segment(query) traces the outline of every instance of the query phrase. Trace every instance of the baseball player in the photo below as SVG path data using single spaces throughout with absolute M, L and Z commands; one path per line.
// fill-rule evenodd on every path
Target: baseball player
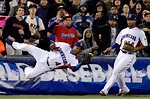
M 107 48 L 104 52 L 105 53 L 109 51 L 110 51 L 115 48 L 120 47 L 120 51 L 115 61 L 114 65 L 114 69 L 112 75 L 104 87 L 100 92 L 101 95 L 105 96 L 107 95 L 109 90 L 114 84 L 117 81 L 119 88 L 119 94 L 118 92 L 117 96 L 121 96 L 129 92 L 130 91 L 126 85 L 124 79 L 124 74 L 126 69 L 127 69 L 135 63 L 136 59 L 136 51 L 140 50 L 144 48 L 148 45 L 147 43 L 147 39 L 143 30 L 140 30 L 140 29 L 136 27 L 136 15 L 132 14 L 129 14 L 129 16 L 127 18 L 128 27 L 122 30 L 118 35 L 115 42 L 111 47 Z
M 82 43 L 78 42 L 77 41 L 72 49 L 71 49 L 70 45 L 66 43 L 60 42 L 54 42 L 50 45 L 51 51 L 49 52 L 36 47 L 35 46 L 23 43 L 14 42 L 14 38 L 10 36 L 9 36 L 6 41 L 9 44 L 15 49 L 18 50 L 26 51 L 34 57 L 36 61 L 36 64 L 34 68 L 28 66 L 22 67 L 20 68 L 24 69 L 26 78 L 28 78 L 28 79 L 36 77 L 46 72 L 54 69 L 58 69 L 69 68 L 73 71 L 77 71 L 82 65 L 87 63 L 88 60 L 82 59 L 83 60 L 79 63 L 77 56 L 78 55 L 81 53 L 82 49 Z M 92 56 L 92 54 L 87 54 L 90 56 Z

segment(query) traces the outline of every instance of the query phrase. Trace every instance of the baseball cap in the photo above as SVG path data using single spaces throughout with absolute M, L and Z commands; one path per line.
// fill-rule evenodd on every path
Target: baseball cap
M 66 18 L 72 18 L 72 15 L 71 14 L 67 14 L 63 17 L 64 21 Z
M 80 48 L 83 49 L 83 44 L 81 42 L 77 42 L 73 45 L 76 46 L 82 47 Z
M 60 11 L 58 10 L 62 9 L 66 10 L 64 6 L 62 5 L 61 5 L 57 7 L 57 11 Z
M 29 10 L 31 8 L 37 8 L 37 5 L 33 3 L 34 4 L 30 4 L 29 6 Z
M 114 15 L 109 15 L 109 18 L 107 19 L 112 20 L 117 20 L 118 18 Z
M 129 20 L 136 20 L 137 19 L 135 14 L 129 14 L 127 18 Z
M 150 14 L 150 11 L 145 11 L 147 12 L 143 15 L 145 16 L 149 14 Z

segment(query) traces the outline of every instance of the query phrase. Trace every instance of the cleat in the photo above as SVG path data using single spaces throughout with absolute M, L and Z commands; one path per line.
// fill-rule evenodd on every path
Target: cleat
M 124 92 L 120 92 L 117 94 L 115 95 L 118 96 L 123 96 L 131 91 L 126 91 Z
M 103 91 L 100 91 L 99 94 L 103 96 L 107 96 L 106 95 Z

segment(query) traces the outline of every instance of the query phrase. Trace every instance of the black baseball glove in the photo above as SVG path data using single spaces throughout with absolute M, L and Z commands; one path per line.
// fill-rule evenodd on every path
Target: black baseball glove
M 86 53 L 84 54 L 80 54 L 81 60 L 81 64 L 84 65 L 90 63 L 91 59 L 92 61 L 93 55 L 92 53 Z

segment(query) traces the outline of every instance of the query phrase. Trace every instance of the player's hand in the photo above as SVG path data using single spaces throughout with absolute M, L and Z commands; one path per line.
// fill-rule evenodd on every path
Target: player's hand
M 57 47 L 56 46 L 54 42 L 50 44 L 49 48 L 52 50 L 53 50 Z
M 109 48 L 105 48 L 107 49 L 102 52 L 105 53 L 106 53 L 112 50 L 112 48 L 110 46 Z

